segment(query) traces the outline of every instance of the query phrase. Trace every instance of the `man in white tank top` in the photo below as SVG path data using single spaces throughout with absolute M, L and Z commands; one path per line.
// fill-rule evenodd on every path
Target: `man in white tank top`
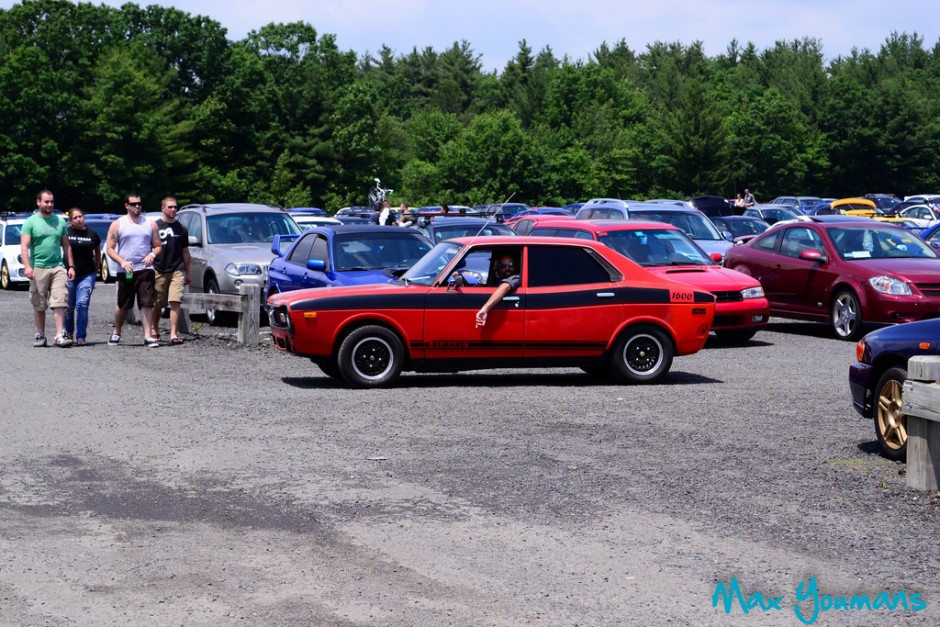
M 156 348 L 160 344 L 152 335 L 152 308 L 154 303 L 155 287 L 154 258 L 160 254 L 162 247 L 155 222 L 147 220 L 142 214 L 142 205 L 139 193 L 130 193 L 125 200 L 126 215 L 113 222 L 108 231 L 106 252 L 123 270 L 117 276 L 118 294 L 113 333 L 107 344 L 114 346 L 120 343 L 122 330 L 128 311 L 133 307 L 135 296 L 140 309 L 144 338 L 144 346 Z

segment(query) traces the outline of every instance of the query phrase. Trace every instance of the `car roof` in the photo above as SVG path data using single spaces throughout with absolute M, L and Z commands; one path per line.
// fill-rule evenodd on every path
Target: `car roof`
M 876 206 L 874 202 L 868 198 L 850 197 L 848 198 L 842 198 L 832 202 L 830 206 L 835 207 L 850 204 L 854 205 L 856 204 L 865 206 L 874 209 Z
M 416 229 L 406 229 L 395 226 L 391 226 L 377 225 L 371 222 L 360 224 L 326 224 L 313 226 L 306 230 L 305 233 L 312 231 L 325 232 L 333 232 L 337 234 L 360 233 L 414 233 L 421 235 Z
M 260 212 L 269 213 L 283 213 L 288 214 L 287 210 L 277 206 L 251 203 L 217 203 L 205 204 L 193 203 L 181 207 L 179 211 L 190 210 L 201 210 L 205 213 L 211 213 L 215 214 L 226 213 Z
M 563 228 L 594 232 L 598 231 L 633 230 L 682 230 L 672 224 L 661 222 L 645 220 L 630 219 L 626 221 L 622 220 L 550 220 L 539 222 L 536 228 Z

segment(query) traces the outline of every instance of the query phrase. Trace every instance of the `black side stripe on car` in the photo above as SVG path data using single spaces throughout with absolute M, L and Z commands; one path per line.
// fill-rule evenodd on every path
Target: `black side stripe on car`
M 435 340 L 433 341 L 413 341 L 408 344 L 412 349 L 467 349 L 520 350 L 524 348 L 542 350 L 582 350 L 586 349 L 601 350 L 606 349 L 606 344 L 601 342 L 530 342 L 525 344 L 518 342 L 482 342 L 458 340 Z
M 364 294 L 349 296 L 324 296 L 296 302 L 290 308 L 295 311 L 316 310 L 321 311 L 346 310 L 419 310 L 478 309 L 487 301 L 488 293 L 461 292 L 435 292 L 428 294 L 405 293 L 401 294 Z M 673 302 L 669 289 L 624 287 L 608 289 L 597 288 L 551 293 L 520 292 L 509 296 L 518 298 L 519 307 L 535 310 L 600 306 L 608 306 L 612 304 L 665 304 Z M 714 303 L 714 296 L 707 292 L 694 291 L 694 303 Z M 615 293 L 615 298 L 604 299 L 597 297 L 600 292 Z

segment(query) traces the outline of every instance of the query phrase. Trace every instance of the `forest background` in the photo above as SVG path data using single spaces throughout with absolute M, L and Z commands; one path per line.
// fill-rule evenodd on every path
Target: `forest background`
M 339 50 L 334 38 L 303 22 L 265 25 L 234 42 L 218 22 L 171 8 L 125 4 L 120 9 L 58 0 L 26 0 L 0 12 L 0 210 L 32 210 L 39 189 L 53 189 L 58 207 L 123 212 L 122 196 L 134 189 L 155 209 L 161 197 L 174 194 L 180 202 L 251 202 L 335 209 L 364 203 L 374 177 L 395 190 L 392 200 L 411 204 L 478 204 L 506 200 L 553 206 L 599 196 L 639 199 L 713 194 L 732 196 L 747 186 L 763 201 L 779 194 L 843 196 L 872 192 L 909 193 L 940 192 L 940 42 L 927 49 L 918 34 L 891 33 L 876 52 L 865 47 L 826 62 L 819 39 L 783 40 L 764 50 L 732 40 L 723 54 L 708 58 L 699 42 L 656 43 L 637 53 L 624 41 L 600 44 L 587 60 L 558 59 L 549 47 L 534 53 L 523 39 L 502 72 L 482 72 L 480 58 L 466 39 L 441 52 L 428 48 L 397 55 L 385 45 L 374 55 Z

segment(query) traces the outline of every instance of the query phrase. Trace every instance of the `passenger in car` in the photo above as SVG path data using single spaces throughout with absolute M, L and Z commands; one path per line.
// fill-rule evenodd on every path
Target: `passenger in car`
M 476 328 L 485 326 L 488 316 L 488 312 L 509 293 L 517 289 L 521 284 L 521 276 L 514 256 L 508 253 L 503 253 L 498 256 L 498 261 L 495 265 L 495 274 L 498 280 L 496 289 L 476 315 Z

